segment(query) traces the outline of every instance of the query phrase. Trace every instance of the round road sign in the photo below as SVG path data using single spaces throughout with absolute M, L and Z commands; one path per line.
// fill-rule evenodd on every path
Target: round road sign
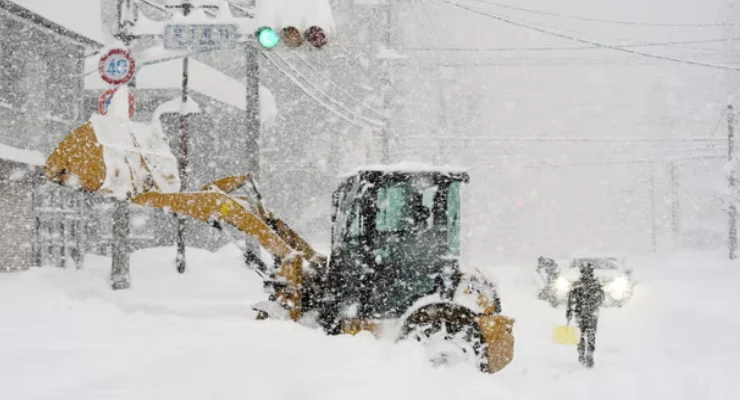
M 112 85 L 120 85 L 126 83 L 134 76 L 136 68 L 135 60 L 131 57 L 130 53 L 126 50 L 120 48 L 111 50 L 101 57 L 99 64 L 99 72 L 103 80 Z
M 117 89 L 110 89 L 105 92 L 99 99 L 99 111 L 98 109 L 100 115 L 106 115 L 113 96 Z M 133 95 L 129 93 L 129 118 L 133 118 L 135 114 L 135 101 Z

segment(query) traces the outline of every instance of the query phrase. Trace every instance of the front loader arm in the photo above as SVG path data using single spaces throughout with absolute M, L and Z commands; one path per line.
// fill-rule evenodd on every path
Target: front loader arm
M 181 192 L 176 159 L 171 153 L 165 136 L 155 122 L 150 125 L 94 114 L 89 122 L 77 128 L 60 143 L 47 160 L 44 170 L 46 180 L 82 191 L 186 215 L 207 223 L 230 224 L 246 235 L 255 239 L 267 250 L 280 259 L 281 264 L 277 272 L 262 278 L 271 283 L 279 303 L 289 310 L 292 319 L 297 320 L 302 314 L 304 264 L 307 260 L 314 264 L 322 260 L 312 247 L 287 225 L 264 207 L 255 184 L 249 175 L 222 178 L 195 192 Z M 255 199 L 234 196 L 229 193 L 249 183 L 256 194 Z
M 254 238 L 264 247 L 272 253 L 282 259 L 288 258 L 294 254 L 294 250 L 272 229 L 256 215 L 250 212 L 242 205 L 229 195 L 217 192 L 167 193 L 150 192 L 139 195 L 132 199 L 133 203 L 145 206 L 163 209 L 190 216 L 204 222 L 220 221 L 234 226 L 244 233 Z

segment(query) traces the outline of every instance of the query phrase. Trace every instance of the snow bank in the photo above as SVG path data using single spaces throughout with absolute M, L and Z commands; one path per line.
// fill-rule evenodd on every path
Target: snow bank
M 426 363 L 419 345 L 376 340 L 369 335 L 329 337 L 318 331 L 287 322 L 253 320 L 247 304 L 262 297 L 260 281 L 242 266 L 236 247 L 228 247 L 217 253 L 188 249 L 189 268 L 183 276 L 175 272 L 173 248 L 145 250 L 134 254 L 132 261 L 132 289 L 115 293 L 107 289 L 108 258 L 92 257 L 84 270 L 34 269 L 24 273 L 0 275 L 0 383 L 7 398 L 105 399 L 293 399 L 297 397 L 311 400 L 380 399 L 579 399 L 730 399 L 740 388 L 734 372 L 740 346 L 740 316 L 733 310 L 740 297 L 735 285 L 740 279 L 738 264 L 723 261 L 720 254 L 680 254 L 640 259 L 634 271 L 641 284 L 632 302 L 624 308 L 604 311 L 599 325 L 595 370 L 586 370 L 577 365 L 575 348 L 550 343 L 551 327 L 563 321 L 563 309 L 554 310 L 535 298 L 529 272 L 534 266 L 494 266 L 488 270 L 501 281 L 503 309 L 515 318 L 516 354 L 513 363 L 496 375 L 484 375 L 467 368 L 436 369 Z

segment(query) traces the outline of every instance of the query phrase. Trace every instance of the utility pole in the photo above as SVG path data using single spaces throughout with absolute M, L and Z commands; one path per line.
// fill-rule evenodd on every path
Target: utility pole
M 188 113 L 189 111 L 187 107 L 188 101 L 189 57 L 183 57 L 182 80 L 182 88 L 180 114 L 180 131 L 178 161 L 179 175 L 183 191 L 188 189 L 188 154 L 189 128 Z M 178 272 L 182 274 L 186 269 L 186 246 L 185 242 L 186 220 L 184 216 L 177 214 L 177 235 L 176 239 L 177 245 L 176 267 Z M 211 9 L 217 6 L 202 5 L 197 7 L 190 0 L 182 0 L 180 5 L 166 5 L 165 9 L 180 9 L 185 18 L 196 8 Z
M 260 136 L 260 110 L 259 87 L 260 76 L 259 59 L 259 49 L 254 45 L 247 44 L 245 47 L 246 73 L 246 78 L 245 82 L 246 90 L 246 103 L 245 118 L 247 146 L 248 169 L 256 179 L 259 179 L 260 173 L 260 148 L 259 144 Z
M 677 164 L 675 162 L 671 162 L 670 166 L 671 186 L 672 234 L 674 247 L 680 246 L 681 233 L 680 218 L 680 208 L 679 185 L 679 176 Z
M 380 63 L 382 70 L 382 85 L 381 92 L 383 96 L 383 109 L 388 115 L 392 115 L 393 97 L 394 90 L 392 81 L 393 77 L 391 69 L 392 61 L 389 59 L 383 59 Z M 395 11 L 396 5 L 394 0 L 392 0 L 385 6 L 386 20 L 386 31 L 384 35 L 385 46 L 390 49 L 396 45 L 396 15 Z M 393 134 L 391 130 L 391 122 L 390 118 L 382 128 L 380 133 L 381 143 L 381 164 L 389 164 L 392 162 L 391 151 L 393 144 Z
M 732 260 L 736 259 L 737 241 L 737 212 L 735 194 L 735 176 L 734 163 L 729 175 L 729 186 L 730 200 L 728 210 L 729 233 L 728 238 L 729 258 Z M 734 132 L 735 118 L 734 108 L 732 105 L 728 105 L 727 113 L 728 133 L 728 159 L 730 163 L 732 163 L 735 149 L 735 136 Z
M 652 244 L 653 252 L 657 252 L 657 228 L 656 215 L 655 192 L 655 172 L 652 170 L 650 178 L 650 190 L 651 212 L 651 240 Z
M 129 244 L 130 226 L 130 206 L 126 200 L 114 200 L 114 208 L 113 215 L 111 256 L 112 260 L 111 271 L 111 286 L 113 290 L 120 290 L 130 288 L 130 248 Z M 134 39 L 130 34 L 128 29 L 131 25 L 129 19 L 132 8 L 132 4 L 131 0 L 118 0 L 118 39 L 122 41 L 128 49 Z M 131 88 L 135 87 L 135 77 L 126 84 Z

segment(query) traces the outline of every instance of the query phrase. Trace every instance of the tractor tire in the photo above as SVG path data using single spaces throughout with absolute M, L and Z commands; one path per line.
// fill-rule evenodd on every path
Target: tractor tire
M 489 372 L 487 353 L 487 345 L 475 319 L 475 314 L 467 308 L 452 304 L 432 304 L 419 309 L 406 319 L 402 328 L 399 340 L 414 340 L 423 344 L 425 348 L 428 359 L 434 366 L 468 364 L 483 372 Z

